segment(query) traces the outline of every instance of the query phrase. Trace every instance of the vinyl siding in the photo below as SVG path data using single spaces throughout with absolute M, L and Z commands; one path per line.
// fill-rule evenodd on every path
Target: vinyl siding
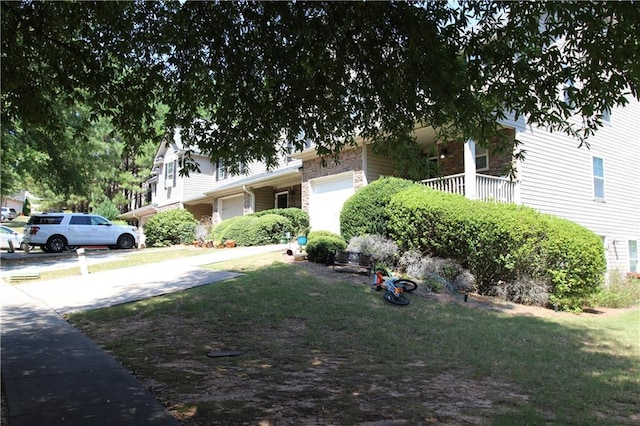
M 606 249 L 610 266 L 624 270 L 628 268 L 627 239 L 640 239 L 640 146 L 640 103 L 632 102 L 628 107 L 615 109 L 611 115 L 611 125 L 607 124 L 588 140 L 592 148 L 578 148 L 578 142 L 563 134 L 529 129 L 519 132 L 517 136 L 526 152 L 525 161 L 520 164 L 521 196 L 522 203 L 543 212 L 566 218 L 584 226 L 607 239 Z M 603 201 L 594 199 L 592 160 L 594 156 L 604 159 L 605 197 Z
M 374 154 L 373 149 L 371 145 L 367 145 L 366 150 L 365 168 L 366 184 L 370 183 L 378 179 L 382 176 L 389 176 L 394 174 L 394 165 L 391 159 Z
M 255 210 L 256 212 L 264 210 L 273 209 L 275 206 L 275 191 L 273 187 L 265 187 L 259 188 L 254 190 L 255 196 Z
M 200 196 L 205 192 L 209 190 L 214 181 L 215 172 L 215 168 L 208 158 L 202 157 L 196 158 L 200 168 L 200 172 L 191 172 L 188 178 L 185 178 L 178 176 L 178 179 L 182 181 L 183 189 L 183 200 L 188 200 L 188 199 Z

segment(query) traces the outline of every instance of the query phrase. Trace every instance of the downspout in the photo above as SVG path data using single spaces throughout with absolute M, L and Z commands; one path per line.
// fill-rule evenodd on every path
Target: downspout
M 252 190 L 247 188 L 246 185 L 243 185 L 243 190 L 251 196 L 251 203 L 250 210 L 251 208 L 251 213 L 254 213 L 255 211 L 255 192 Z

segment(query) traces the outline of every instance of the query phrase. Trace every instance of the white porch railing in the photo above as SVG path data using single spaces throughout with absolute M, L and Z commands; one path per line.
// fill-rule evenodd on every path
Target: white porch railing
M 520 204 L 518 183 L 507 178 L 476 174 L 476 198 L 483 201 Z M 421 182 L 433 189 L 456 194 L 465 195 L 465 177 L 464 173 L 431 179 L 424 180 Z

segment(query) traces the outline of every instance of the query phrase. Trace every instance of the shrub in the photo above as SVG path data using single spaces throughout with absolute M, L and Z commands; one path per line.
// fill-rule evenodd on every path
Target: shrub
M 423 256 L 417 251 L 410 250 L 404 253 L 397 263 L 402 270 L 412 277 L 429 280 L 433 290 L 437 290 L 443 286 L 436 280 L 431 280 L 432 275 L 436 275 L 447 281 L 455 290 L 474 291 L 476 287 L 475 282 L 475 278 L 468 270 L 464 268 L 457 262 L 451 259 L 445 259 L 427 256 Z
M 387 207 L 390 234 L 405 249 L 411 249 L 437 257 L 454 259 L 474 274 L 480 293 L 491 294 L 499 281 L 510 283 L 529 278 L 529 283 L 549 283 L 549 301 L 566 309 L 576 309 L 597 289 L 606 266 L 601 242 L 598 236 L 585 228 L 569 221 L 537 212 L 531 208 L 505 204 L 496 204 L 468 200 L 461 196 L 436 191 L 417 185 L 395 194 Z
M 589 305 L 595 307 L 626 308 L 640 305 L 640 279 L 634 278 L 626 278 L 617 271 L 612 271 L 609 275 L 607 284 L 601 287 L 598 293 L 594 294 L 589 301 Z
M 343 239 L 340 235 L 330 231 L 320 230 L 318 231 L 311 231 L 308 235 L 307 237 L 308 241 L 321 237 L 329 237 Z
M 512 302 L 526 305 L 545 306 L 549 304 L 549 284 L 543 280 L 539 279 L 535 279 L 528 277 L 521 277 L 510 283 L 499 281 L 495 288 L 495 295 L 500 299 Z
M 144 230 L 147 246 L 156 247 L 161 247 L 180 243 L 184 244 L 193 242 L 195 235 L 195 227 L 197 223 L 195 219 L 191 213 L 183 209 L 174 209 L 156 213 L 144 226 Z
M 247 231 L 247 236 L 248 240 L 244 245 L 264 245 L 277 243 L 282 236 L 292 228 L 291 221 L 286 217 L 276 214 L 267 214 L 258 217 L 256 221 L 252 223 Z
M 336 234 L 326 231 L 316 231 L 315 236 L 313 232 L 309 234 L 306 249 L 308 260 L 320 263 L 327 263 L 331 262 L 336 251 L 337 250 L 344 250 L 347 245 L 343 238 Z
M 223 242 L 227 240 L 235 240 L 236 244 L 240 246 L 247 246 L 251 245 L 254 238 L 251 228 L 254 224 L 258 222 L 259 218 L 251 215 L 244 216 L 236 216 L 225 220 L 214 226 L 211 232 L 211 239 L 217 242 Z
M 408 180 L 392 177 L 383 177 L 360 189 L 344 203 L 340 216 L 341 235 L 348 241 L 355 236 L 369 234 L 376 234 L 385 236 L 389 236 L 387 227 L 388 217 L 386 207 L 390 201 L 392 196 L 400 191 L 417 184 Z
M 285 232 L 290 232 L 294 235 L 305 235 L 308 233 L 309 225 L 309 217 L 308 213 L 298 208 L 286 208 L 284 209 L 271 209 L 253 213 L 253 215 L 258 217 L 275 214 L 286 217 L 291 223 L 291 228 L 283 231 Z
M 397 260 L 398 250 L 398 245 L 392 240 L 380 235 L 370 235 L 365 235 L 352 237 L 347 247 L 347 251 L 369 254 L 373 255 L 377 264 L 381 267 L 390 267 L 394 266 Z

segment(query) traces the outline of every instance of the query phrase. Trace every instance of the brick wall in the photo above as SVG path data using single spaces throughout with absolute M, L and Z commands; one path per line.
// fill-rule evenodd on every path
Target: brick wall
M 321 159 L 317 158 L 304 161 L 302 169 L 301 206 L 303 210 L 308 211 L 310 190 L 310 181 L 317 178 L 334 175 L 350 171 L 354 171 L 354 186 L 356 190 L 365 185 L 365 180 L 363 171 L 362 154 L 362 147 L 358 147 L 341 152 L 340 160 L 337 165 L 332 159 L 328 159 L 323 167 Z
M 441 175 L 445 176 L 464 173 L 464 144 L 460 142 L 452 142 L 438 145 L 438 159 Z M 512 154 L 513 150 L 513 143 L 505 150 L 501 152 L 497 150 L 489 144 L 489 169 L 480 171 L 477 173 L 493 176 L 502 176 L 506 173 L 506 169 L 512 164 L 513 160 Z M 515 130 L 511 129 L 504 129 L 504 134 L 513 141 L 515 137 Z M 444 159 L 439 157 L 446 150 L 446 155 Z M 497 141 L 492 144 L 495 145 Z

